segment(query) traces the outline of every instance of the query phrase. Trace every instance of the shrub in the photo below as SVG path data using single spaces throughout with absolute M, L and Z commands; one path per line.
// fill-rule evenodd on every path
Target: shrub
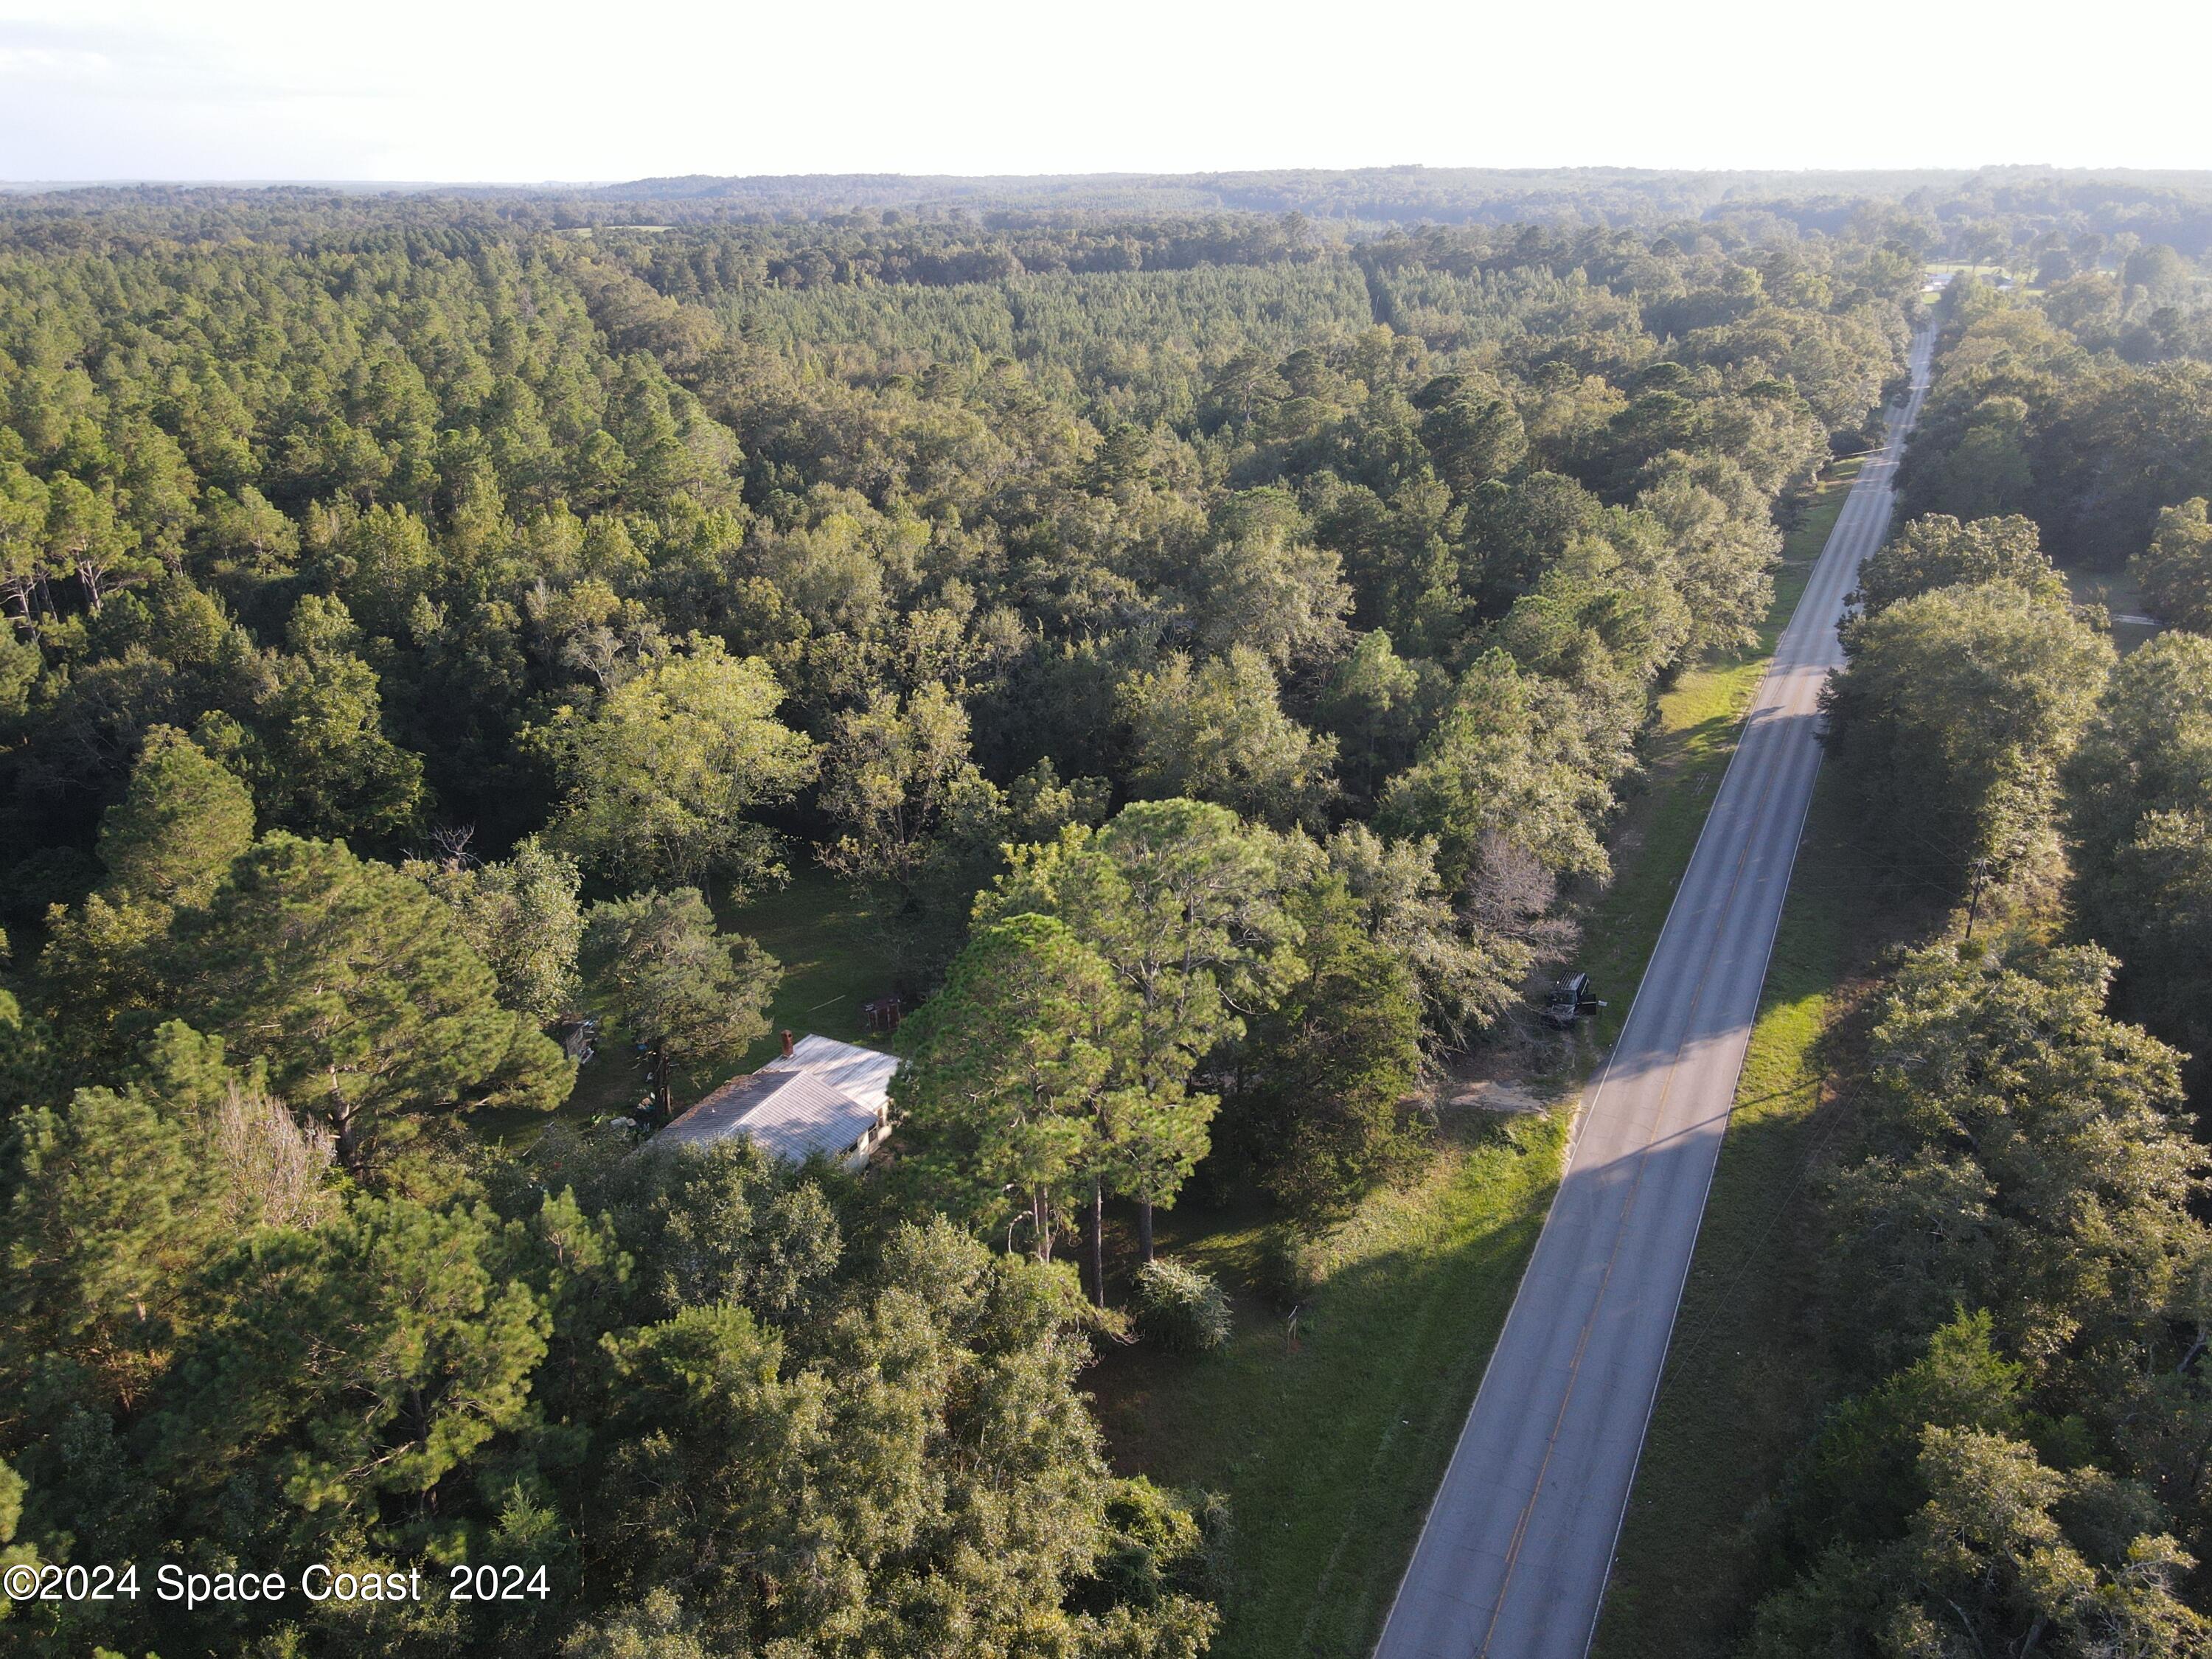
M 1136 1289 L 1138 1326 L 1143 1338 L 1176 1352 L 1204 1352 L 1221 1347 L 1231 1335 L 1232 1320 L 1228 1301 L 1217 1281 L 1200 1270 L 1176 1262 L 1158 1260 L 1146 1265 L 1139 1273 Z
M 1286 1312 L 1314 1294 L 1327 1276 L 1327 1247 L 1293 1220 L 1279 1220 L 1269 1226 L 1262 1238 L 1255 1272 L 1260 1291 Z
M 1094 1571 L 1109 1592 L 1108 1606 L 1158 1607 L 1172 1594 L 1206 1595 L 1211 1589 L 1203 1521 L 1186 1497 L 1167 1491 L 1140 1476 L 1116 1482 L 1106 1502 L 1107 1552 Z

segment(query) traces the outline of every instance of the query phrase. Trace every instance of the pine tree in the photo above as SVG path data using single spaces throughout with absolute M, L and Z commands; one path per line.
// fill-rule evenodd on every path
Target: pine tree
M 342 844 L 307 841 L 279 832 L 263 840 L 239 861 L 204 910 L 185 914 L 164 952 L 176 1008 L 197 1026 L 224 1034 L 234 1053 L 265 1059 L 272 1085 L 297 1108 L 327 1122 L 346 1167 L 362 1173 L 405 1139 L 422 1114 L 497 1101 L 550 1108 L 566 1095 L 572 1071 L 550 1042 L 498 1002 L 495 978 L 453 926 L 449 913 L 417 883 L 388 866 L 357 858 Z
M 1028 1247 L 1039 1261 L 1049 1261 L 1072 1195 L 1104 1161 L 1099 1127 L 1113 1032 L 1122 1024 L 1123 996 L 1104 960 L 1052 916 L 1017 915 L 979 931 L 956 960 L 945 986 L 908 1024 L 911 1060 L 897 1079 L 896 1101 L 916 1194 L 986 1230 L 1029 1225 Z
M 149 729 L 124 798 L 106 811 L 100 833 L 98 853 L 109 874 L 107 890 L 167 905 L 203 904 L 253 837 L 253 802 L 243 783 L 174 727 L 158 726 Z
M 1105 1161 L 1108 1188 L 1138 1200 L 1142 1252 L 1151 1260 L 1152 1209 L 1170 1202 L 1206 1151 L 1217 1097 L 1190 1087 L 1198 1064 L 1218 1044 L 1242 1036 L 1245 1014 L 1271 1005 L 1301 967 L 1294 950 L 1298 931 L 1279 902 L 1285 879 L 1268 840 L 1248 833 L 1233 814 L 1217 805 L 1176 799 L 1133 803 L 1097 832 L 1071 826 L 1053 843 L 1013 850 L 1013 869 L 976 902 L 979 923 L 1035 912 L 1055 917 L 1106 962 L 1124 994 L 1121 1013 L 1106 1039 L 1117 1117 Z

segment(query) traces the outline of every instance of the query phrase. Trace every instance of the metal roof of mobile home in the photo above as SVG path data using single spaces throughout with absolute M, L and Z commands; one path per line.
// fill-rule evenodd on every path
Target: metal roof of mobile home
M 896 1057 L 879 1051 L 811 1034 L 797 1042 L 791 1054 L 773 1059 L 762 1068 L 763 1072 L 804 1072 L 812 1074 L 873 1111 L 888 1112 L 888 1092 L 891 1079 L 901 1063 Z
M 654 1145 L 708 1146 L 736 1134 L 744 1134 L 773 1156 L 799 1162 L 816 1151 L 836 1158 L 854 1146 L 878 1121 L 876 1111 L 808 1072 L 800 1070 L 766 1070 L 726 1082 L 653 1137 Z

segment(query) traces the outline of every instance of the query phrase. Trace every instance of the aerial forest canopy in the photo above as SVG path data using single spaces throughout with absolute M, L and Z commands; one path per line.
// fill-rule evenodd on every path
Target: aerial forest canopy
M 1954 518 L 1890 563 L 1844 724 L 1902 734 L 1887 764 L 1956 866 L 2027 842 L 2036 811 L 2121 810 L 2107 778 L 2163 743 L 2113 711 L 2206 676 L 2185 649 L 2144 659 L 2097 701 L 2110 653 L 2066 607 L 2035 544 L 2154 568 L 2190 603 L 2212 480 L 2188 442 L 2088 477 L 2142 407 L 2197 398 L 2208 208 L 2183 182 L 1991 173 L 1869 182 L 1552 175 L 1480 189 L 1420 176 L 1279 176 L 1072 203 L 1045 185 L 889 201 L 873 188 L 680 181 L 557 196 L 142 191 L 0 198 L 0 890 L 12 951 L 0 1000 L 0 1554 L 43 1563 L 168 1554 L 212 1571 L 301 1552 L 371 1571 L 551 1562 L 550 1590 L 525 1610 L 216 1608 L 194 1652 L 1195 1655 L 1216 1623 L 1218 1506 L 1113 1473 L 1078 1382 L 1091 1342 L 1127 1336 L 1099 1255 L 1109 1200 L 1152 1224 L 1203 1171 L 1317 1229 L 1426 1155 L 1415 1080 L 1499 1026 L 1609 874 L 1608 836 L 1657 692 L 1681 666 L 1757 638 L 1785 529 L 1830 459 L 1866 447 L 1902 380 L 1929 258 L 2044 268 L 2035 308 L 1961 288 L 1907 503 Z M 684 1105 L 670 1079 L 733 1067 L 764 1034 L 784 965 L 726 921 L 794 874 L 868 896 L 902 963 L 898 1152 L 882 1180 L 734 1151 L 641 1153 L 570 1110 L 578 1015 L 648 1063 L 659 1121 Z M 2015 641 L 2033 707 L 1971 754 L 1879 693 L 1982 639 Z M 2127 850 L 2083 865 L 2084 907 L 2119 904 L 2203 802 L 2146 778 Z M 17 1612 L 43 1638 L 146 1651 L 156 1613 L 123 1601 Z M 2107 958 L 2061 956 L 2018 972 L 2094 1044 Z M 2148 1049 L 2140 1138 L 2162 1158 L 2174 1062 Z M 1929 1291 L 1898 1324 L 1899 1363 L 1954 1332 Z M 1970 1022 L 1996 970 L 1916 968 Z M 1144 1317 L 1186 1293 L 1200 1341 L 1213 1304 L 1159 1263 Z M 1915 1157 L 1906 1102 L 1881 1156 Z

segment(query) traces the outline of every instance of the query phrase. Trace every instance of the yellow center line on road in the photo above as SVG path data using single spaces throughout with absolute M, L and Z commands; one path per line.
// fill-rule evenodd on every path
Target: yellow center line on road
M 1582 1325 L 1568 1369 L 1567 1381 L 1536 1476 L 1518 1516 L 1506 1557 L 1504 1571 L 1479 1652 L 1480 1659 L 1486 1659 L 1508 1597 L 1525 1537 L 1580 1378 L 1580 1368 L 1616 1267 L 1653 1150 L 1662 1143 L 1648 1139 L 1636 1152 L 1635 1171 L 1600 1282 Z M 1696 982 L 1684 1022 L 1685 1031 L 1693 1031 L 1713 966 L 1726 934 L 1717 930 Z M 1723 918 L 1732 908 L 1757 838 L 1747 831 L 1718 911 Z M 1777 771 L 1769 768 L 1747 823 L 1755 830 L 1771 802 Z M 1680 1068 L 1671 1065 L 1652 1115 L 1654 1124 L 1663 1121 Z M 1605 1070 L 1589 1098 L 1592 1110 L 1610 1078 L 1611 1052 Z M 1755 695 L 1744 724 L 1745 738 L 1762 713 Z M 1612 1053 L 1618 1053 L 1622 1044 L 1617 1040 Z

